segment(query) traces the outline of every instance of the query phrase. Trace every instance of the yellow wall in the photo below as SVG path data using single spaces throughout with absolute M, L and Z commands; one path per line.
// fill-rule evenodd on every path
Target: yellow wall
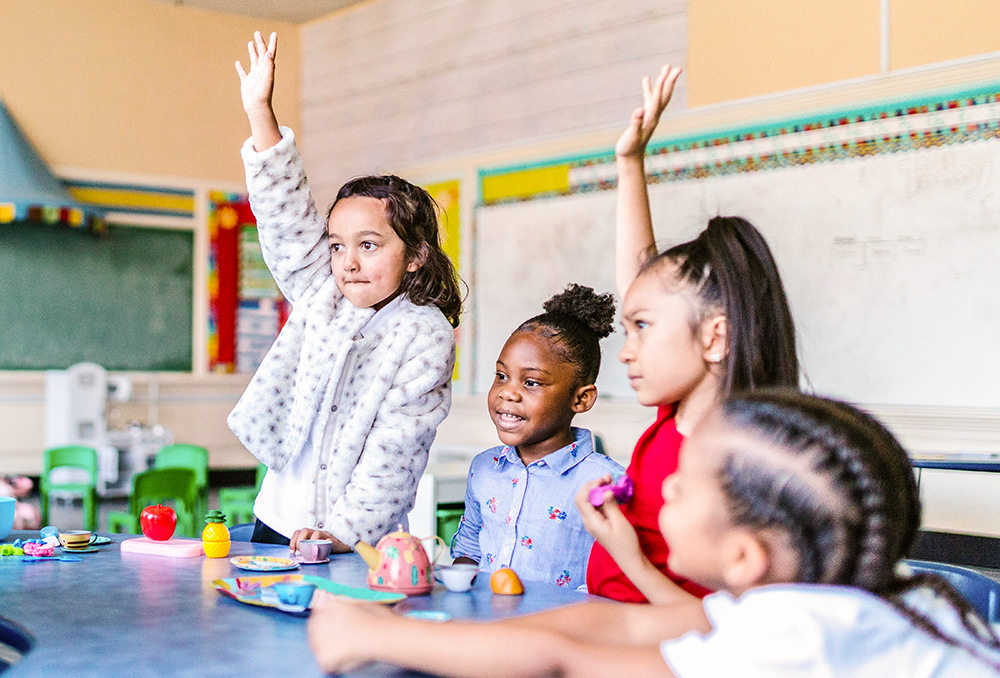
M 15 118 L 50 166 L 242 182 L 242 169 L 237 150 L 249 132 L 241 104 L 234 60 L 247 60 L 246 44 L 254 29 L 278 31 L 280 72 L 274 99 L 279 121 L 297 126 L 299 93 L 299 35 L 297 26 L 143 0 L 5 0 L 0 3 L 0 95 Z
M 688 105 L 693 107 L 882 74 L 882 0 L 839 0 L 835 3 L 813 0 L 689 0 Z M 929 65 L 1000 51 L 1000 3 L 981 0 L 952 0 L 944 4 L 936 0 L 889 0 L 888 63 L 889 71 Z
M 692 107 L 857 77 L 878 71 L 880 60 L 879 0 L 840 0 L 833 2 L 804 0 L 689 0 L 688 105 Z
M 951 0 L 945 3 L 938 0 L 893 0 L 890 11 L 890 42 L 891 48 L 890 67 L 894 69 L 906 68 L 1000 51 L 1000 4 L 994 0 Z

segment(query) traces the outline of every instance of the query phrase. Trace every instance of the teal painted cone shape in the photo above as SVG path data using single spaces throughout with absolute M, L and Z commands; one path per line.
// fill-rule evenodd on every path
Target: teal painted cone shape
M 84 216 L 81 226 L 91 225 L 97 222 L 103 223 L 103 213 L 76 200 L 59 180 L 54 176 L 20 128 L 0 97 L 0 203 L 14 204 L 16 215 L 14 221 L 26 221 L 28 209 L 36 207 L 49 210 L 71 209 L 81 211 Z

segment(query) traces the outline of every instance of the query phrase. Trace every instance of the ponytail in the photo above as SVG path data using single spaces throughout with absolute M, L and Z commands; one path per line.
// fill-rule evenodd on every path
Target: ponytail
M 799 374 L 794 325 L 779 271 L 767 243 L 757 229 L 742 217 L 716 217 L 711 219 L 706 229 L 693 240 L 668 249 L 646 263 L 643 272 L 668 261 L 677 265 L 676 278 L 693 288 L 699 300 L 700 312 L 693 326 L 715 314 L 725 315 L 727 322 L 727 354 L 723 361 L 724 375 L 721 392 L 722 398 L 734 392 L 765 387 L 798 387 Z

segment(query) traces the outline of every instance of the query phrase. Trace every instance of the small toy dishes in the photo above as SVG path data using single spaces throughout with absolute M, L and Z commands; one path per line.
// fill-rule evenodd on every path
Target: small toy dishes
M 465 592 L 470 590 L 473 582 L 479 571 L 478 565 L 468 564 L 453 564 L 438 567 L 435 572 L 435 578 L 442 582 L 449 591 L 456 592 Z
M 250 571 L 269 572 L 291 570 L 299 568 L 299 563 L 293 559 L 267 556 L 239 556 L 230 558 L 230 562 L 237 567 L 241 569 Z
M 518 576 L 512 569 L 506 568 L 500 568 L 493 572 L 490 579 L 490 584 L 492 592 L 499 595 L 522 595 L 524 592 L 524 587 Z

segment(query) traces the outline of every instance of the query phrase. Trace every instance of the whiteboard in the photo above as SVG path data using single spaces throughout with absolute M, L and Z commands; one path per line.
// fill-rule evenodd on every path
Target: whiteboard
M 656 236 L 660 249 L 696 236 L 713 214 L 741 215 L 752 221 L 768 239 L 784 279 L 796 325 L 800 357 L 808 387 L 817 392 L 867 404 L 1000 408 L 1000 141 L 992 139 L 903 152 L 651 185 L 650 196 Z M 512 328 L 541 310 L 541 302 L 571 282 L 590 285 L 601 291 L 613 291 L 615 191 L 596 192 L 480 208 L 476 212 L 476 391 L 486 391 L 492 379 L 495 359 Z M 604 357 L 598 388 L 603 395 L 632 397 L 623 366 L 616 360 L 623 341 L 620 330 L 603 342 Z

